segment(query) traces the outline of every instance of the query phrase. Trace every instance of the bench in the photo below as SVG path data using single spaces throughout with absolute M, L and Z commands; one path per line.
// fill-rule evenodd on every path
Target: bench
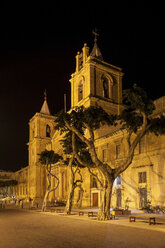
M 96 213 L 92 212 L 94 211 L 89 211 L 88 213 L 88 217 L 92 217 L 96 216 Z
M 56 208 L 55 207 L 51 207 L 50 210 L 51 212 L 55 212 L 56 210 Z
M 79 211 L 79 216 L 83 216 L 84 215 L 84 211 Z
M 55 212 L 58 213 L 63 213 L 65 211 L 62 209 L 55 209 Z
M 36 207 L 35 206 L 31 206 L 31 208 L 29 205 L 29 209 L 32 210 L 36 210 Z
M 79 211 L 79 216 L 83 216 L 86 212 L 88 215 L 88 217 L 93 217 L 97 216 L 97 213 L 96 213 L 92 211 Z
M 131 222 L 135 222 L 137 218 L 138 219 L 143 219 L 148 220 L 149 224 L 149 225 L 154 224 L 156 224 L 155 217 L 147 216 L 142 216 L 134 215 L 130 215 L 129 218 L 130 223 Z

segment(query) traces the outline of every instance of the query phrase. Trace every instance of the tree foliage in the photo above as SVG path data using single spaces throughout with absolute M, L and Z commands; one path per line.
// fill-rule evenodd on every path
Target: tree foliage
M 124 104 L 126 109 L 128 110 L 128 109 L 132 112 L 134 111 L 142 113 L 142 112 L 146 114 L 148 116 L 152 114 L 155 109 L 155 106 L 152 100 L 153 99 L 150 99 L 145 91 L 140 87 L 135 84 L 134 84 L 132 88 L 124 90 L 123 93 L 123 104 Z
M 103 201 L 100 212 L 99 218 L 104 220 L 110 218 L 110 202 L 113 184 L 115 178 L 127 169 L 132 162 L 134 154 L 135 148 L 145 134 L 152 132 L 157 135 L 161 134 L 165 134 L 165 119 L 164 115 L 156 116 L 152 113 L 155 109 L 154 102 L 149 98 L 144 90 L 136 85 L 133 85 L 132 89 L 125 90 L 123 93 L 123 109 L 120 115 L 110 115 L 104 111 L 101 107 L 92 107 L 86 108 L 82 107 L 78 107 L 72 110 L 68 113 L 61 112 L 57 115 L 56 122 L 56 129 L 62 133 L 66 133 L 65 139 L 67 138 L 64 143 L 64 147 L 67 152 L 74 152 L 75 157 L 78 162 L 89 169 L 94 168 L 98 169 L 103 176 L 103 183 L 100 182 L 103 188 L 104 196 L 102 197 Z M 95 130 L 105 125 L 112 126 L 117 126 L 117 130 L 125 130 L 125 137 L 128 149 L 126 157 L 118 163 L 117 167 L 115 167 L 109 163 L 103 161 L 97 156 L 95 144 Z M 74 146 L 70 147 L 71 139 L 71 133 L 74 133 L 75 137 L 74 142 Z
M 64 111 L 61 111 L 56 117 L 56 121 L 55 119 L 56 125 L 55 129 L 61 131 L 61 133 L 68 131 L 68 127 L 66 125 L 66 121 L 68 122 L 70 126 L 75 126 L 73 127 L 77 128 L 83 135 L 87 127 L 86 128 L 86 124 L 91 128 L 94 130 L 98 129 L 102 125 L 108 124 L 109 125 L 114 125 L 114 121 L 116 120 L 117 116 L 115 115 L 109 115 L 100 107 L 96 107 L 92 106 L 88 108 L 81 106 L 82 107 L 77 107 L 74 109 L 69 113 L 64 113 Z
M 54 164 L 56 163 L 61 159 L 63 158 L 58 154 L 56 152 L 55 154 L 53 150 L 49 151 L 45 149 L 43 152 L 41 152 L 39 160 L 40 163 L 45 165 L 50 164 Z
M 54 150 L 49 151 L 45 149 L 43 152 L 42 151 L 39 158 L 39 162 L 44 165 L 45 165 L 46 172 L 47 176 L 47 185 L 45 194 L 42 207 L 42 211 L 46 211 L 47 203 L 50 192 L 54 191 L 58 188 L 59 184 L 59 179 L 56 175 L 52 173 L 52 164 L 55 164 L 61 160 L 63 158 L 58 154 L 53 151 Z M 55 178 L 57 182 L 56 186 L 53 188 L 51 188 L 51 176 Z
M 13 186 L 17 185 L 19 183 L 15 180 L 7 180 L 3 181 L 5 180 L 0 180 L 0 187 L 4 187 Z
M 153 100 L 148 97 L 146 92 L 141 88 L 134 84 L 132 88 L 123 91 L 123 100 L 124 108 L 121 114 L 118 118 L 119 119 L 122 126 L 124 128 L 130 132 L 132 132 L 137 133 L 137 132 L 142 125 L 144 125 L 144 120 L 145 118 L 146 129 L 146 133 L 152 132 L 156 135 L 160 135 L 165 134 L 165 117 L 164 115 L 156 116 L 156 118 L 153 114 L 154 109 L 155 111 L 155 106 Z

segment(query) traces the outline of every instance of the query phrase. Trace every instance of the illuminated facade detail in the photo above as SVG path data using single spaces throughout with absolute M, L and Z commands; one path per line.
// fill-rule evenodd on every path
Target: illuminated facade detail
M 113 190 L 111 207 L 125 207 L 128 203 L 129 198 L 129 208 L 144 208 L 149 200 L 153 206 L 158 205 L 165 206 L 165 136 L 157 136 L 148 133 L 136 148 L 134 158 L 130 167 L 115 180 Z M 122 105 L 122 80 L 123 74 L 121 68 L 112 65 L 104 61 L 96 41 L 90 54 L 89 49 L 85 43 L 81 53 L 77 53 L 76 58 L 76 70 L 71 76 L 70 82 L 71 84 L 71 110 L 77 106 L 102 106 L 108 113 L 120 113 Z M 35 114 L 29 122 L 29 140 L 28 144 L 29 150 L 29 165 L 23 169 L 19 175 L 19 171 L 14 173 L 19 181 L 19 185 L 12 189 L 14 193 L 18 197 L 29 197 L 38 201 L 42 201 L 45 192 L 46 180 L 45 173 L 38 161 L 39 154 L 45 149 L 51 149 L 63 156 L 63 150 L 60 143 L 61 137 L 59 133 L 54 131 L 54 117 L 50 115 L 46 95 L 40 113 Z M 127 154 L 126 146 L 127 148 L 126 136 L 123 130 L 119 130 L 107 127 L 103 127 L 95 132 L 95 139 L 96 150 L 98 157 L 107 163 L 111 163 L 114 167 L 118 165 L 119 160 L 123 161 Z M 82 207 L 99 207 L 102 196 L 102 191 L 98 181 L 89 174 L 88 169 L 81 169 L 83 181 L 81 190 L 76 188 L 74 196 L 74 204 L 79 207 L 81 195 L 82 197 Z M 70 173 L 65 165 L 54 168 L 54 173 L 59 176 L 60 182 L 58 189 L 50 194 L 50 201 L 60 200 L 63 201 L 67 199 L 67 194 L 69 186 L 69 181 Z M 163 97 L 155 101 L 156 109 L 153 114 L 156 115 L 165 113 L 165 95 Z M 26 179 L 24 185 L 20 175 L 25 174 Z M 56 184 L 53 177 L 52 179 L 52 187 Z

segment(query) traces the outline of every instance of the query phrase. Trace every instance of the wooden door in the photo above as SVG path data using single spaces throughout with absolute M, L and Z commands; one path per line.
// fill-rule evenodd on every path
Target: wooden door
M 98 193 L 93 193 L 93 207 L 98 207 Z

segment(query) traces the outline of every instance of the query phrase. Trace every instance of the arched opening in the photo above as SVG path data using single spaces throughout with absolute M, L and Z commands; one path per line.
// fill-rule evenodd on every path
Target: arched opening
M 102 81 L 103 85 L 103 95 L 105 98 L 109 98 L 109 82 L 107 78 L 105 76 L 103 79 L 103 83 Z
M 49 125 L 46 125 L 46 137 L 50 137 L 51 130 Z
M 122 182 L 122 178 L 120 174 L 119 177 L 118 175 L 114 182 L 114 186 L 121 186 Z
M 78 101 L 81 101 L 83 98 L 83 86 L 82 79 L 79 83 L 78 88 Z
M 101 77 L 101 80 L 103 92 L 103 97 L 107 98 L 112 100 L 113 96 L 113 80 L 111 76 L 109 75 L 104 75 L 104 73 Z

